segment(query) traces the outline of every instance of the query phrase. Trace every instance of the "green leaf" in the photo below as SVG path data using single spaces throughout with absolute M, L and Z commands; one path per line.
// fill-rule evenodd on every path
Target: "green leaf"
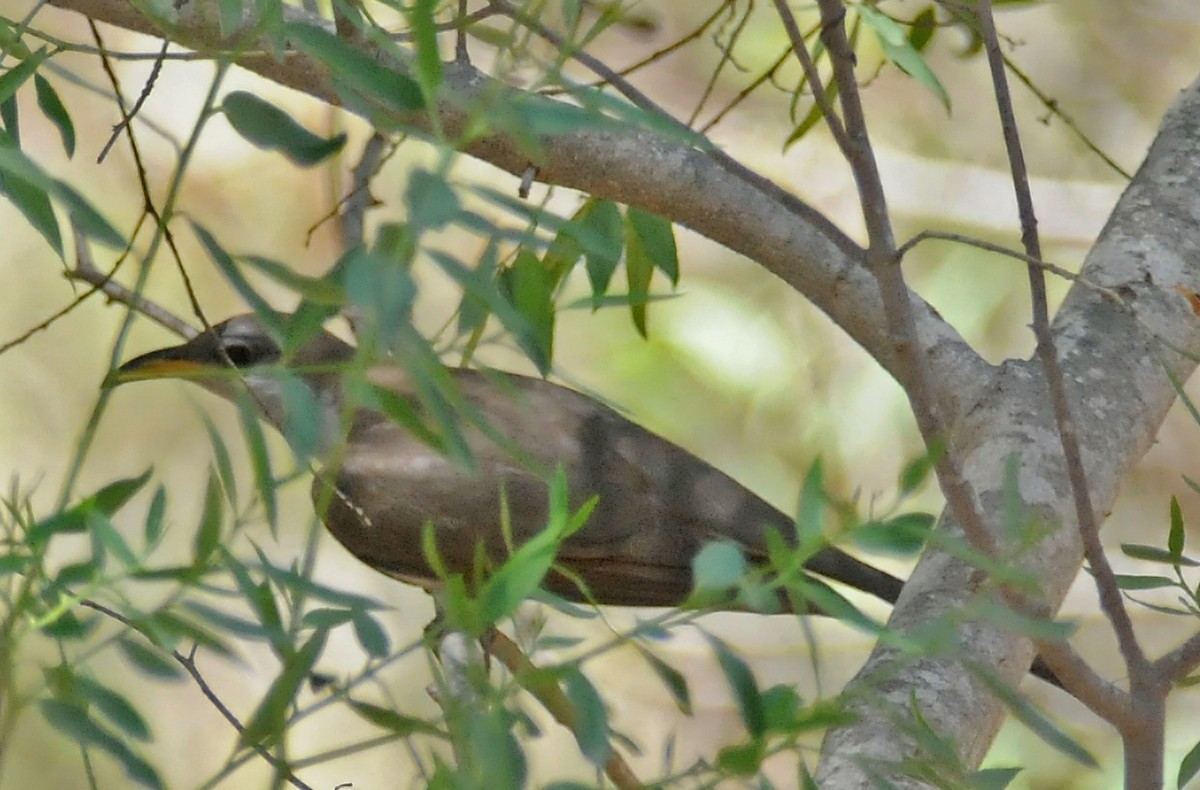
M 270 583 L 266 581 L 256 582 L 241 563 L 226 550 L 223 550 L 223 563 L 233 577 L 239 591 L 261 626 L 275 653 L 282 661 L 291 655 L 293 648 L 290 635 L 284 629 Z
M 688 685 L 685 677 L 677 670 L 658 657 L 650 651 L 636 642 L 630 642 L 650 665 L 671 696 L 678 710 L 685 715 L 691 717 L 693 710 Z
M 30 77 L 35 75 L 41 65 L 48 57 L 47 49 L 43 47 L 4 72 L 0 77 L 0 102 L 6 101 L 14 96 L 16 92 Z
M 697 591 L 708 590 L 726 590 L 736 585 L 745 575 L 747 567 L 746 560 L 737 544 L 728 540 L 707 542 L 692 560 L 693 584 Z
M 1183 549 L 1185 544 L 1185 525 L 1180 505 L 1178 499 L 1173 495 L 1170 501 L 1170 507 L 1168 545 L 1168 549 L 1173 556 L 1182 556 Z
M 973 790 L 1005 790 L 1024 769 L 1019 767 L 1003 768 L 996 768 L 982 769 L 972 774 L 969 778 L 969 787 Z
M 936 522 L 936 515 L 925 513 L 906 513 L 894 517 L 883 522 L 869 521 L 854 529 L 852 535 L 855 544 L 868 549 L 893 554 L 897 556 L 911 556 L 921 551 Z
M 546 355 L 541 337 L 525 316 L 515 308 L 510 298 L 503 294 L 495 281 L 486 278 L 486 273 L 469 269 L 452 257 L 432 249 L 429 254 L 442 270 L 481 303 L 486 305 L 535 364 Z
M 929 450 L 905 465 L 899 477 L 898 486 L 903 497 L 915 492 L 925 483 L 934 467 L 944 452 L 944 442 L 932 446 Z
M 556 285 L 549 270 L 529 251 L 522 248 L 517 254 L 511 266 L 501 270 L 499 274 L 499 284 L 502 291 L 531 329 L 530 337 L 521 345 L 542 375 L 548 374 L 551 366 L 555 320 L 555 310 L 553 296 Z
M 4 173 L 0 181 L 0 191 L 21 213 L 30 224 L 47 242 L 61 258 L 64 252 L 60 229 L 47 190 L 10 172 Z M 0 172 L 4 168 L 0 164 Z
M 184 600 L 181 605 L 185 609 L 211 625 L 217 630 L 231 636 L 262 641 L 267 641 L 269 636 L 262 625 L 194 600 Z
M 1127 556 L 1136 559 L 1172 565 L 1191 567 L 1200 566 L 1200 562 L 1183 555 L 1173 553 L 1168 550 L 1159 547 L 1140 544 L 1132 544 L 1122 543 L 1121 550 Z
M 282 320 L 266 300 L 249 283 L 239 269 L 233 258 L 205 228 L 192 221 L 191 227 L 204 248 L 221 273 L 242 299 L 251 307 L 258 318 L 277 336 L 282 336 L 284 327 Z
M 64 150 L 69 158 L 73 157 L 76 144 L 76 136 L 74 126 L 69 112 L 51 83 L 39 74 L 35 74 L 35 86 L 38 106 L 45 117 L 53 123 L 59 133 Z
M 287 712 L 306 677 L 310 674 L 323 648 L 328 632 L 322 629 L 315 632 L 285 665 L 239 736 L 238 743 L 243 746 L 271 743 L 283 734 L 287 718 Z
M 183 672 L 178 664 L 160 654 L 157 650 L 147 647 L 139 641 L 121 635 L 117 640 L 117 645 L 127 660 L 139 671 L 150 677 L 163 680 L 176 680 L 181 679 Z
M 436 230 L 442 229 L 459 218 L 462 210 L 457 194 L 448 182 L 444 175 L 431 173 L 421 168 L 411 171 L 405 194 L 405 202 L 409 215 L 409 223 L 417 228 Z
M 124 696 L 90 678 L 77 676 L 75 680 L 76 687 L 85 699 L 103 713 L 107 719 L 122 732 L 131 737 L 143 741 L 150 740 L 150 730 L 144 718 Z
M 193 642 L 223 656 L 231 657 L 234 653 L 221 639 L 208 630 L 171 611 L 160 611 L 134 621 L 133 626 L 157 644 L 172 648 L 181 641 Z
M 1195 777 L 1200 768 L 1200 741 L 1197 741 L 1188 752 L 1181 761 L 1177 776 L 1177 787 L 1182 788 Z
M 32 52 L 25 42 L 23 37 L 26 32 L 26 25 L 15 26 L 13 22 L 0 19 L 0 50 L 21 59 L 28 58 Z
M 824 518 L 827 500 L 824 483 L 822 461 L 818 458 L 811 465 L 802 484 L 795 523 L 798 544 L 804 553 L 815 552 L 816 548 L 824 543 Z
M 403 715 L 391 709 L 347 698 L 346 703 L 355 713 L 368 722 L 389 731 L 400 737 L 407 737 L 414 734 L 424 734 L 444 737 L 445 733 L 433 724 L 420 719 Z
M 63 256 L 62 239 L 48 201 L 49 196 L 56 198 L 69 213 L 75 226 L 88 237 L 109 247 L 122 248 L 125 244 L 124 237 L 69 185 L 48 176 L 18 149 L 12 136 L 0 137 L 0 173 L 3 177 L 3 192 L 52 246 L 59 256 Z
M 193 554 L 193 567 L 202 568 L 220 543 L 223 517 L 223 498 L 218 481 L 214 475 L 210 474 L 208 480 L 201 519 L 195 535 Z
M 24 574 L 30 567 L 34 559 L 30 554 L 15 551 L 0 555 L 0 577 L 14 573 Z
M 26 540 L 33 545 L 41 545 L 56 533 L 76 533 L 85 531 L 96 516 L 107 518 L 111 516 L 128 502 L 145 484 L 149 479 L 152 471 L 148 470 L 137 478 L 125 478 L 109 484 L 69 509 L 52 516 L 34 525 L 26 535 Z
M 674 234 L 673 223 L 661 216 L 630 205 L 625 214 L 633 237 L 637 240 L 643 254 L 647 257 L 654 267 L 663 272 L 674 286 L 678 284 L 680 273 L 677 249 Z
M 631 316 L 634 326 L 643 338 L 648 337 L 647 322 L 647 307 L 650 284 L 653 276 L 654 262 L 646 253 L 634 232 L 631 225 L 627 223 L 626 228 L 625 244 L 626 252 L 625 264 Z
M 340 286 L 328 277 L 310 277 L 299 273 L 285 264 L 259 256 L 246 255 L 239 258 L 243 263 L 300 295 L 306 301 L 317 305 L 342 306 L 347 299 Z
M 992 691 L 1010 711 L 1014 716 L 1028 727 L 1046 743 L 1082 765 L 1091 768 L 1098 768 L 1098 764 L 1088 751 L 1043 714 L 1026 698 L 996 676 L 990 669 L 971 661 L 963 664 Z
M 382 658 L 388 655 L 390 648 L 390 642 L 386 632 L 376 619 L 365 613 L 358 613 L 352 620 L 355 635 L 359 643 L 372 658 Z
M 42 700 L 39 704 L 44 717 L 53 727 L 81 745 L 100 749 L 119 761 L 131 779 L 146 787 L 161 788 L 162 784 L 154 768 L 136 755 L 122 742 L 90 718 L 85 710 L 75 705 L 57 700 Z
M 317 26 L 303 23 L 290 23 L 283 26 L 283 32 L 297 48 L 323 64 L 334 79 L 339 93 L 352 104 L 367 110 L 382 110 L 391 114 L 412 112 L 424 108 L 425 102 L 421 88 L 414 80 L 404 74 L 381 65 L 378 61 L 331 32 Z
M 865 4 L 855 6 L 860 16 L 876 35 L 886 57 L 903 71 L 931 91 L 941 102 L 948 112 L 950 108 L 950 99 L 943 86 L 896 22 L 873 7 Z
M 511 715 L 502 707 L 490 706 L 470 716 L 465 726 L 465 737 L 467 758 L 465 767 L 473 768 L 480 781 L 475 786 L 502 788 L 523 788 L 527 780 L 528 768 L 523 750 L 512 732 Z
M 97 510 L 107 516 L 112 516 L 119 510 L 144 486 L 151 476 L 151 470 L 148 469 L 138 477 L 121 479 L 105 486 L 88 500 Z
M 216 469 L 228 502 L 235 507 L 238 500 L 237 489 L 237 476 L 234 472 L 231 458 L 226 443 L 206 413 L 203 420 L 213 452 Z
M 1021 614 L 1003 603 L 995 600 L 986 600 L 971 604 L 970 609 L 973 618 L 985 619 L 999 626 L 1004 630 L 1020 634 L 1036 640 L 1059 641 L 1068 639 L 1077 628 L 1073 623 Z
M 912 48 L 918 52 L 922 52 L 932 38 L 936 28 L 936 17 L 935 8 L 931 5 L 919 13 L 911 22 L 908 34 L 908 41 Z
M 565 669 L 564 690 L 575 711 L 573 734 L 583 755 L 597 768 L 602 768 L 607 764 L 612 752 L 608 737 L 609 733 L 607 712 L 603 700 L 592 684 L 577 667 L 573 665 Z
M 220 107 L 233 128 L 247 141 L 262 149 L 278 151 L 295 164 L 302 167 L 311 167 L 337 154 L 344 146 L 347 138 L 344 133 L 328 138 L 321 137 L 307 130 L 285 111 L 253 94 L 242 91 L 236 91 L 226 95 Z
M 108 518 L 98 517 L 89 520 L 90 532 L 94 547 L 94 556 L 99 556 L 102 550 L 104 554 L 115 557 L 126 569 L 140 567 L 140 561 L 133 552 L 123 537 Z
M 487 580 L 482 587 L 479 596 L 484 627 L 489 626 L 512 614 L 521 603 L 538 589 L 552 565 L 559 546 L 565 538 L 582 527 L 595 504 L 594 498 L 573 515 L 569 513 L 567 504 L 566 473 L 560 466 L 550 482 L 549 520 L 547 526 L 513 551 L 511 555 Z
M 1178 582 L 1174 579 L 1162 576 L 1117 574 L 1116 578 L 1117 588 L 1125 590 L 1135 590 L 1158 589 L 1177 586 Z
M 723 771 L 740 776 L 752 776 L 758 773 L 765 755 L 765 743 L 760 739 L 756 738 L 747 743 L 723 747 L 717 754 L 717 765 Z
M 165 522 L 166 492 L 164 487 L 160 484 L 155 490 L 145 519 L 143 531 L 143 538 L 147 551 L 157 545 L 162 536 Z
M 719 665 L 733 694 L 744 724 L 753 738 L 758 738 L 764 734 L 766 721 L 762 698 L 749 666 L 739 657 L 719 638 L 706 633 L 705 637 L 715 654 Z
M 775 685 L 765 691 L 762 695 L 765 725 L 767 731 L 774 732 L 789 732 L 795 729 L 803 706 L 803 702 L 794 688 L 782 685 Z
M 325 427 L 321 405 L 313 388 L 298 375 L 289 370 L 278 370 L 277 382 L 284 410 L 283 434 L 297 462 L 302 465 L 312 459 L 319 449 Z
M 824 120 L 824 115 L 820 106 L 815 101 L 805 116 L 785 140 L 783 148 L 785 151 L 793 144 L 801 139 L 819 123 Z M 825 92 L 828 102 L 833 103 L 838 95 L 839 87 L 836 81 L 831 78 L 827 84 Z
M 431 106 L 435 104 L 442 78 L 442 64 L 437 40 L 438 32 L 434 17 L 435 12 L 439 4 L 437 0 L 416 0 L 408 12 L 409 23 L 416 54 L 416 76 L 424 95 L 426 103 Z
M 269 527 L 273 536 L 277 534 L 278 520 L 278 507 L 275 484 L 265 437 L 258 415 L 256 404 L 248 402 L 248 398 L 238 398 L 237 404 L 240 423 L 249 453 L 257 493 L 263 505 Z

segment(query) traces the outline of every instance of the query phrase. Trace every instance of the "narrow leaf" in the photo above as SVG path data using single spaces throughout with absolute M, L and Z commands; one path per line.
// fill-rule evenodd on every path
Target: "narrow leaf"
M 344 146 L 347 138 L 344 133 L 326 139 L 310 132 L 285 111 L 253 94 L 242 91 L 236 91 L 225 96 L 221 108 L 232 126 L 242 137 L 259 148 L 279 151 L 293 163 L 302 167 L 310 167 L 336 155 Z
M 753 739 L 762 736 L 765 730 L 765 719 L 762 698 L 749 666 L 718 638 L 706 632 L 705 636 L 716 656 L 720 667 L 729 685 L 745 726 Z
M 74 156 L 76 141 L 76 135 L 74 126 L 69 112 L 51 83 L 39 74 L 35 74 L 35 85 L 38 105 L 44 116 L 53 123 L 59 133 L 64 150 L 69 158 Z
M 603 768 L 608 761 L 612 751 L 609 739 L 607 711 L 602 698 L 593 685 L 575 665 L 567 669 L 564 686 L 565 694 L 572 704 L 575 713 L 573 732 L 582 754 L 596 767 Z
M 318 629 L 287 663 L 248 722 L 239 736 L 239 743 L 244 746 L 272 742 L 282 734 L 287 720 L 287 710 L 292 704 L 304 680 L 311 672 L 324 646 L 327 632 Z

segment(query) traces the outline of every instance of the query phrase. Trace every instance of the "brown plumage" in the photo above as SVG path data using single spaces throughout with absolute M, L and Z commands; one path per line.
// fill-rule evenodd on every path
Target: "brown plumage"
M 477 469 L 471 474 L 380 412 L 361 408 L 352 417 L 343 444 L 341 378 L 333 368 L 354 358 L 354 348 L 323 332 L 286 361 L 314 391 L 323 413 L 320 457 L 331 463 L 316 475 L 312 494 L 328 530 L 352 553 L 374 569 L 429 588 L 438 580 L 422 554 L 422 536 L 426 523 L 433 523 L 439 552 L 450 571 L 470 572 L 480 543 L 495 562 L 507 554 L 501 526 L 502 488 L 516 545 L 543 529 L 547 520 L 547 473 L 563 465 L 573 509 L 595 495 L 599 502 L 585 525 L 565 540 L 555 561 L 582 580 L 597 603 L 640 606 L 674 606 L 692 590 L 691 561 L 704 542 L 722 537 L 737 542 L 751 562 L 765 558 L 764 526 L 772 525 L 787 539 L 795 531 L 789 518 L 725 474 L 681 448 L 631 422 L 607 406 L 562 386 L 524 376 L 458 369 L 448 371 L 463 400 L 480 412 L 499 438 L 464 419 L 462 429 Z M 280 428 L 287 424 L 277 379 L 255 369 L 281 361 L 281 350 L 258 320 L 248 315 L 230 319 L 185 344 L 138 357 L 119 368 L 117 382 L 182 375 L 229 399 L 240 387 L 228 372 L 231 361 L 270 421 Z M 836 549 L 825 548 L 807 563 L 808 570 L 893 602 L 903 582 Z M 400 366 L 379 365 L 367 371 L 371 383 L 417 402 L 407 372 Z M 586 600 L 574 582 L 552 570 L 544 586 L 567 599 Z

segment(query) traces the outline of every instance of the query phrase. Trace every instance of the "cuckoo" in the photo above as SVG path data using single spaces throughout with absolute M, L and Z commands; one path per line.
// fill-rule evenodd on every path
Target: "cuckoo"
M 483 417 L 483 424 L 463 424 L 462 430 L 474 464 L 452 460 L 380 410 L 349 407 L 340 370 L 355 360 L 355 348 L 323 330 L 285 357 L 280 344 L 257 317 L 243 314 L 216 325 L 183 344 L 147 353 L 120 366 L 109 384 L 172 377 L 185 378 L 231 401 L 247 390 L 268 422 L 284 430 L 288 416 L 278 371 L 285 367 L 309 388 L 321 414 L 316 456 L 326 463 L 315 473 L 312 496 L 324 525 L 345 548 L 373 569 L 432 590 L 439 581 L 422 545 L 426 525 L 432 525 L 438 553 L 447 570 L 468 574 L 477 568 L 479 546 L 493 562 L 546 526 L 548 514 L 547 472 L 562 468 L 573 507 L 595 496 L 597 504 L 584 525 L 565 539 L 543 587 L 570 600 L 629 606 L 673 606 L 685 601 L 692 589 L 692 560 L 708 540 L 734 541 L 751 563 L 766 561 L 768 526 L 794 541 L 794 521 L 716 468 L 592 398 L 545 380 L 513 374 L 454 368 L 446 369 L 461 399 Z M 894 603 L 903 582 L 835 548 L 824 547 L 806 562 L 807 570 Z M 410 373 L 399 363 L 382 363 L 364 371 L 371 384 L 419 406 Z

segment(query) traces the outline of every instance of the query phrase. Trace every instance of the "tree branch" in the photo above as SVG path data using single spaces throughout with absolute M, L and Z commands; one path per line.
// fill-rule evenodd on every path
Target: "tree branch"
M 643 129 L 616 130 L 609 128 L 540 136 L 536 165 L 539 180 L 640 207 L 661 214 L 761 264 L 819 307 L 883 366 L 897 376 L 902 364 L 894 353 L 876 283 L 865 265 L 865 252 L 812 207 L 774 183 L 718 152 L 698 150 L 677 138 Z M 957 411 L 988 367 L 932 307 L 911 293 L 921 343 L 939 387 L 938 398 Z M 502 103 L 516 91 L 462 62 L 443 65 L 443 96 L 438 108 L 440 125 L 452 139 L 474 126 L 480 106 Z M 294 52 L 281 59 L 268 54 L 263 50 L 244 50 L 235 62 L 266 78 L 335 105 L 341 102 L 329 78 L 315 62 Z M 129 4 L 112 0 L 52 0 L 52 5 L 154 37 L 169 34 Z M 473 135 L 462 151 L 519 177 L 530 165 L 529 147 L 500 134 Z M 222 41 L 217 21 L 195 14 L 181 14 L 168 31 L 172 40 L 191 49 L 220 49 Z M 424 111 L 392 119 L 408 127 L 429 130 Z M 292 7 L 285 7 L 285 17 L 331 27 L 329 23 Z

